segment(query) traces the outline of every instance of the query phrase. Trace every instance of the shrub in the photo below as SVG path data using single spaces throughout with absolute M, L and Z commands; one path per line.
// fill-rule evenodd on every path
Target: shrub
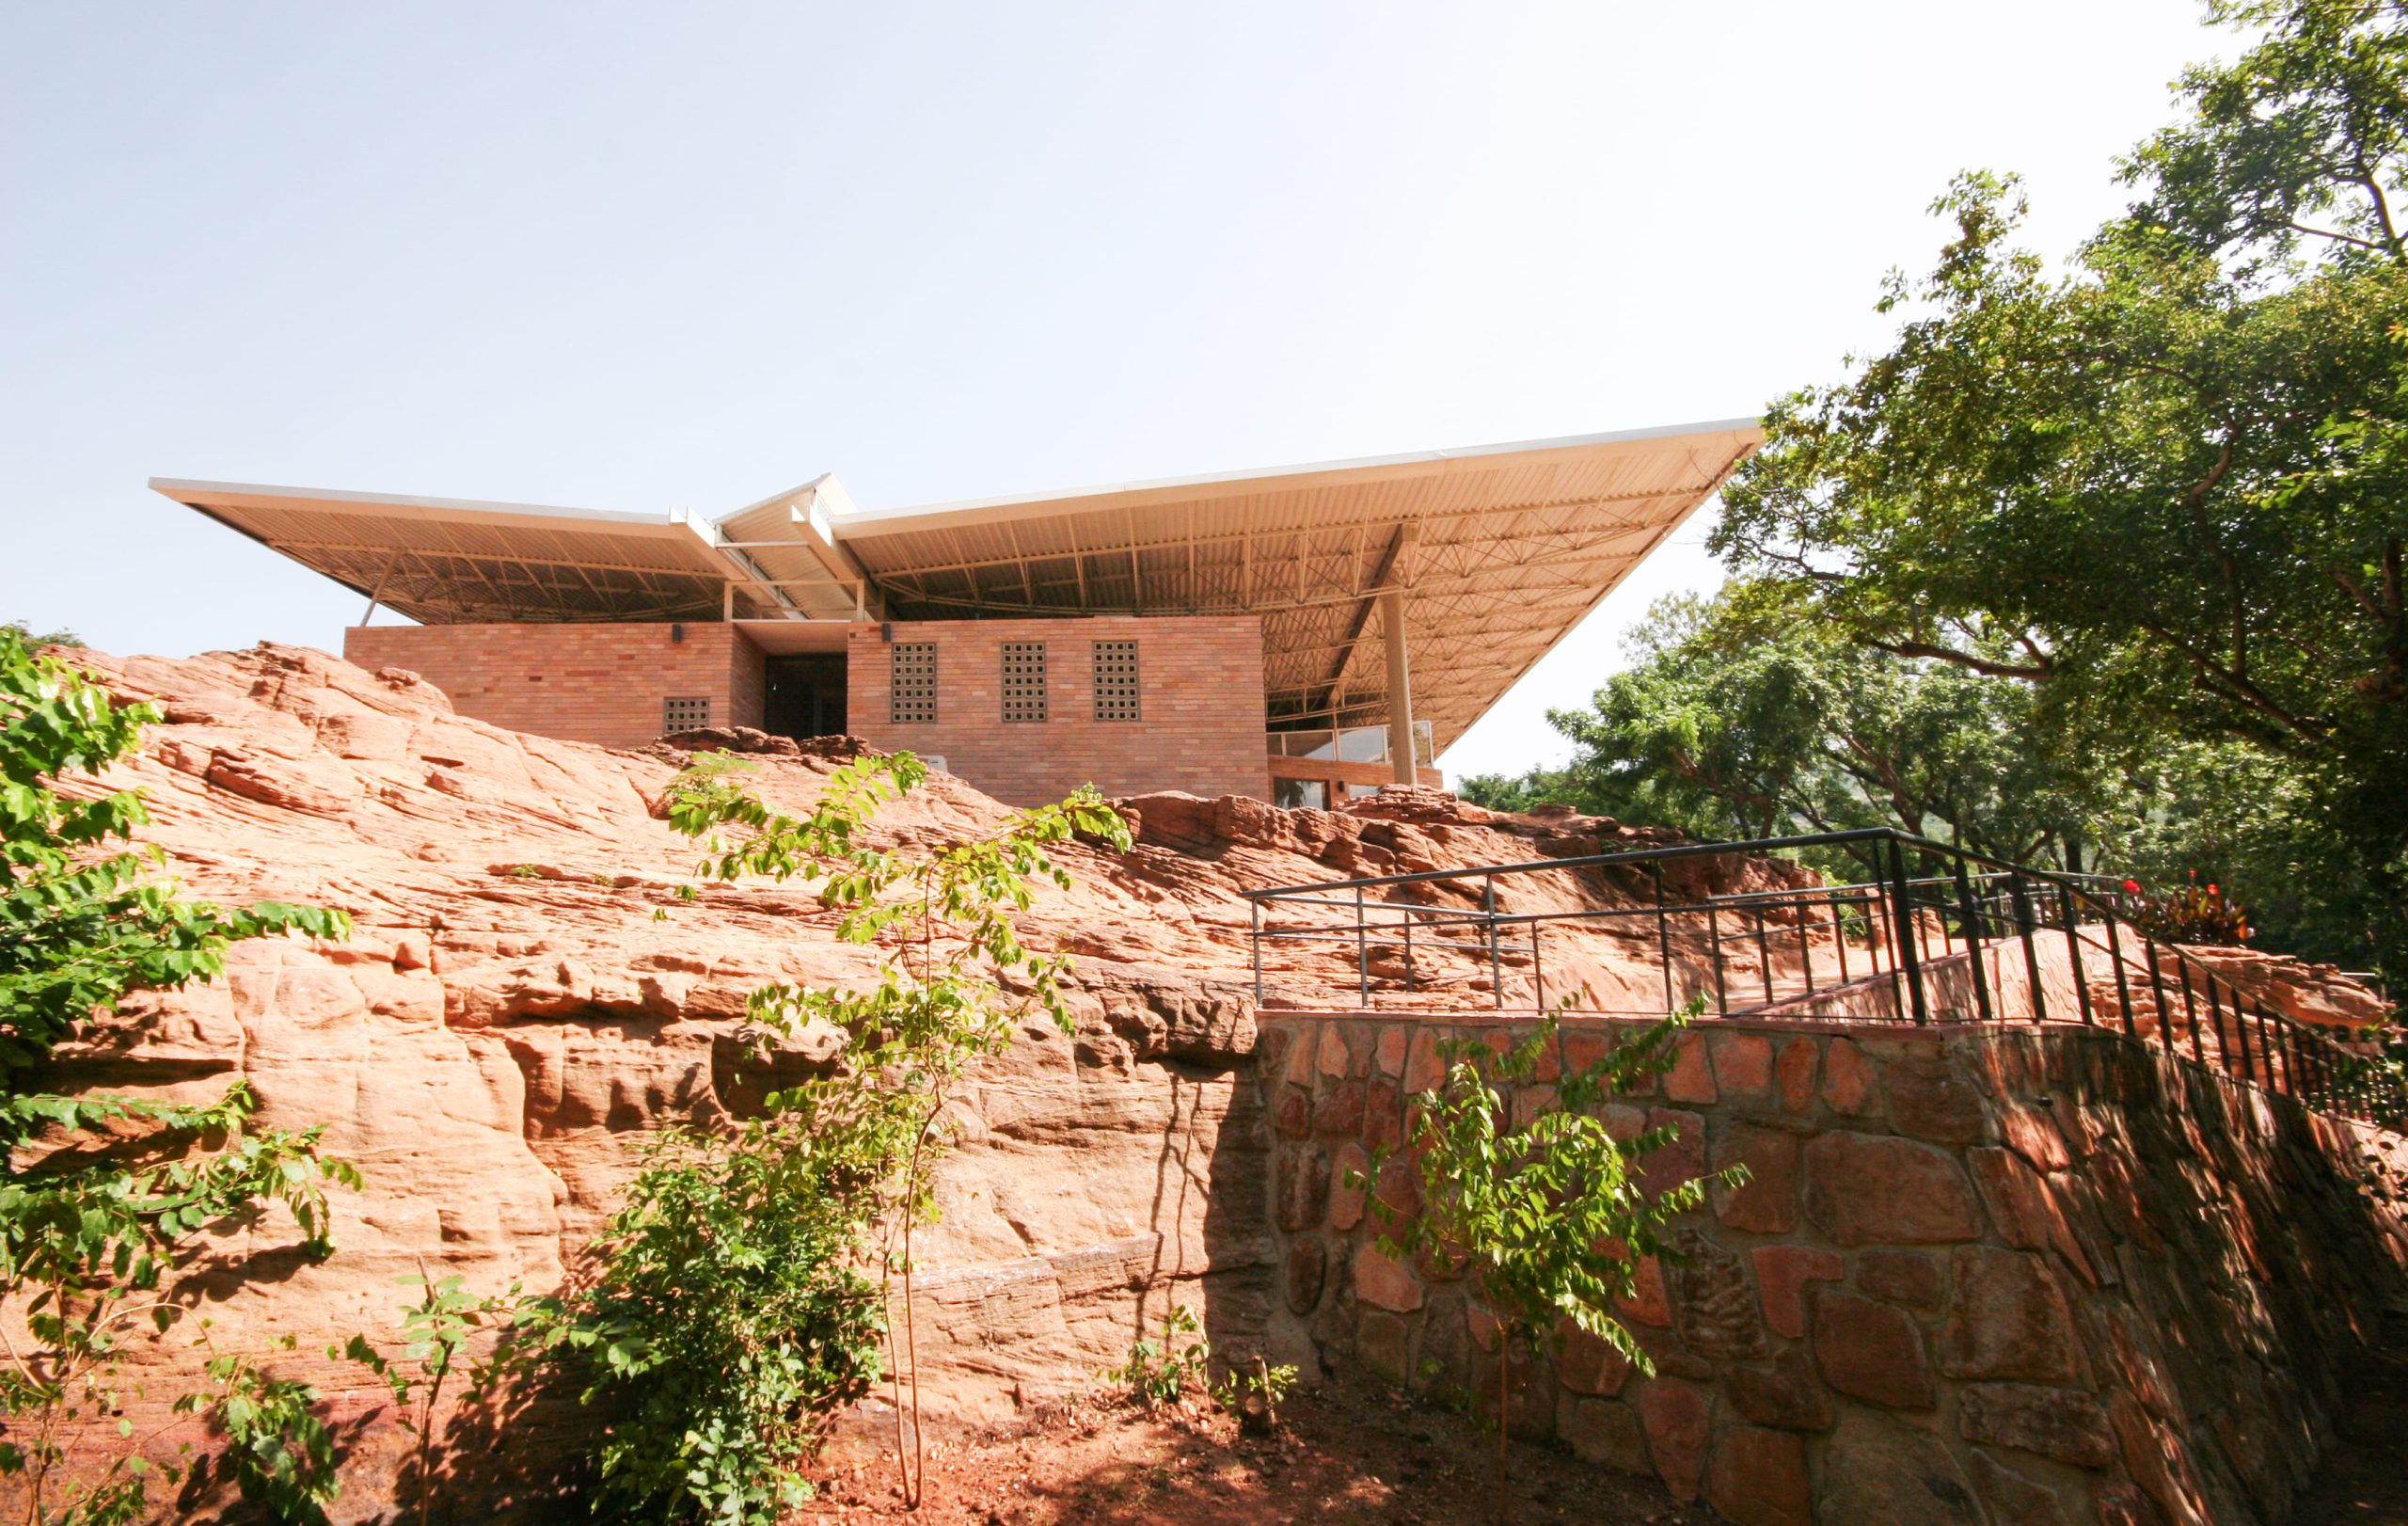
M 916 1507 L 923 1485 L 913 1362 L 911 1232 L 934 1215 L 933 1170 L 953 1141 L 947 1105 L 972 1062 L 1006 1047 L 1019 1025 L 1039 1009 L 1069 1031 L 1060 983 L 1068 958 L 1026 949 L 1013 926 L 1039 881 L 1069 884 L 1047 850 L 1081 833 L 1125 849 L 1128 830 L 1090 788 L 1056 805 L 1016 814 L 1002 831 L 908 855 L 869 846 L 863 830 L 880 804 L 923 780 L 926 767 L 910 755 L 865 758 L 834 769 L 809 816 L 774 813 L 742 787 L 740 761 L 721 754 L 699 757 L 669 792 L 669 819 L 687 835 L 708 840 L 703 874 L 721 882 L 754 874 L 814 884 L 844 940 L 880 948 L 879 977 L 861 989 L 809 989 L 776 983 L 752 993 L 744 1037 L 754 1049 L 816 1020 L 847 1036 L 833 1073 L 767 1095 L 757 1116 L 721 1128 L 670 1129 L 652 1147 L 624 1205 L 597 1244 L 591 1277 L 555 1299 L 531 1300 L 519 1317 L 525 1362 L 569 1369 L 606 1416 L 599 1458 L 605 1505 L 654 1518 L 769 1525 L 810 1495 L 803 1469 L 828 1415 L 883 1375 L 893 1382 L 904 1503 Z
M 188 1105 L 103 1095 L 70 1097 L 20 1089 L 24 1073 L 132 989 L 177 987 L 219 974 L 230 943 L 293 930 L 335 938 L 349 929 L 343 913 L 273 903 L 233 913 L 180 898 L 153 875 L 161 855 L 123 845 L 149 816 L 135 790 L 69 798 L 55 788 L 61 777 L 91 774 L 132 751 L 158 712 L 147 704 L 114 707 L 104 690 L 59 660 L 32 652 L 20 628 L 0 625 L 0 1302 L 24 1320 L 30 1345 L 8 1345 L 0 1363 L 0 1473 L 22 1477 L 29 1519 L 100 1523 L 146 1516 L 150 1468 L 130 1444 L 52 1505 L 71 1423 L 119 1411 L 116 1365 L 123 1342 L 145 1327 L 164 1335 L 185 1312 L 170 1282 L 213 1229 L 246 1226 L 269 1203 L 281 1203 L 300 1225 L 309 1255 L 328 1254 L 326 1190 L 359 1183 L 351 1166 L 321 1155 L 321 1130 L 254 1129 L 255 1095 L 238 1081 L 211 1102 Z M 329 1445 L 306 1387 L 271 1378 L 239 1353 L 209 1361 L 214 1389 L 176 1400 L 179 1410 L 208 1416 L 228 1443 L 227 1466 L 247 1498 L 286 1518 L 314 1519 L 334 1490 Z
M 1478 1039 L 1445 1041 L 1437 1050 L 1448 1070 L 1437 1087 L 1415 1095 L 1407 1151 L 1421 1185 L 1422 1209 L 1407 1215 L 1373 1192 L 1367 1204 L 1382 1228 L 1378 1247 L 1396 1259 L 1421 1254 L 1461 1264 L 1499 1326 L 1496 1464 L 1502 1505 L 1513 1350 L 1517 1343 L 1539 1352 L 1556 1347 L 1564 1322 L 1609 1343 L 1641 1372 L 1653 1375 L 1653 1361 L 1610 1310 L 1635 1292 L 1637 1257 L 1671 1255 L 1659 1232 L 1668 1219 L 1701 1203 L 1708 1183 L 1739 1185 L 1747 1172 L 1736 1167 L 1650 1195 L 1640 1184 L 1637 1168 L 1645 1156 L 1675 1141 L 1674 1131 L 1661 1127 L 1618 1142 L 1591 1110 L 1671 1067 L 1671 1038 L 1703 1009 L 1703 997 L 1615 1045 L 1592 1066 L 1559 1076 L 1553 1102 L 1518 1125 L 1513 1121 L 1516 1099 L 1531 1087 L 1551 1046 L 1560 1053 L 1558 1022 L 1552 1017 L 1500 1053 Z M 1383 1152 L 1369 1174 L 1354 1173 L 1350 1184 L 1370 1189 L 1386 1154 Z

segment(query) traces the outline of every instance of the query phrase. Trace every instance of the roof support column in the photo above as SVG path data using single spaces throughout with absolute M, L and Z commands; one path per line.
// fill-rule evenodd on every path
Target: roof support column
M 1403 616 L 1403 593 L 1391 588 L 1378 596 L 1386 660 L 1388 709 L 1388 749 L 1395 783 L 1418 784 L 1409 661 Z

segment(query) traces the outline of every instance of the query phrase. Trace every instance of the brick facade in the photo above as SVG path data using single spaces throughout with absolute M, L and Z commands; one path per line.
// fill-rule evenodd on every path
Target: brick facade
M 1244 616 L 965 621 L 855 626 L 850 632 L 848 678 L 849 730 L 877 747 L 943 756 L 951 771 L 1007 803 L 1041 804 L 1090 781 L 1110 795 L 1179 788 L 1201 795 L 1269 798 L 1259 622 Z M 768 659 L 737 628 L 724 624 L 592 623 L 354 628 L 346 632 L 344 657 L 361 667 L 405 667 L 444 691 L 461 713 L 517 731 L 620 747 L 639 746 L 662 733 L 664 701 L 673 697 L 708 698 L 711 724 L 763 725 Z M 938 649 L 939 695 L 935 723 L 895 725 L 889 716 L 890 657 L 882 628 L 897 642 L 931 642 Z M 1095 720 L 1093 643 L 1137 643 L 1139 719 Z M 1047 720 L 1003 721 L 1003 644 L 1045 644 Z
M 514 730 L 622 748 L 642 745 L 663 732 L 663 703 L 671 697 L 707 697 L 712 724 L 760 725 L 765 669 L 763 652 L 735 628 L 726 624 L 580 623 L 367 627 L 345 631 L 345 660 L 368 669 L 391 666 L 412 670 L 445 691 L 460 713 Z
M 1260 624 L 1255 616 L 1151 618 L 1098 616 L 856 626 L 850 641 L 848 729 L 877 747 L 943 756 L 950 771 L 1006 803 L 1037 805 L 1090 781 L 1108 795 L 1175 789 L 1205 796 L 1268 797 Z M 891 720 L 889 635 L 894 643 L 934 643 L 938 660 L 937 720 L 898 725 Z M 1122 641 L 1138 643 L 1140 717 L 1137 721 L 1096 721 L 1091 644 Z M 1046 644 L 1047 720 L 1006 723 L 1003 718 L 1003 644 L 1032 642 Z

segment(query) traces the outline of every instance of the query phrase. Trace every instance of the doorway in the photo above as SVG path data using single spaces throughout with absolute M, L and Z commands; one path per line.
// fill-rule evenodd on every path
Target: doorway
M 770 656 L 767 660 L 764 729 L 771 734 L 799 739 L 844 733 L 847 726 L 847 656 L 843 652 Z

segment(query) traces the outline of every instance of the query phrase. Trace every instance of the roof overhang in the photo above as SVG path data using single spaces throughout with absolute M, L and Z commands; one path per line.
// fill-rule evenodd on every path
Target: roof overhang
M 1141 483 L 1028 497 L 860 512 L 833 520 L 835 538 L 883 591 L 893 618 L 956 618 L 1080 612 L 1150 614 L 1256 613 L 1263 619 L 1268 701 L 1275 723 L 1344 725 L 1384 717 L 1387 699 L 1375 602 L 1386 592 L 1401 593 L 1413 660 L 1414 713 L 1435 723 L 1442 745 L 1461 734 L 1711 495 L 1764 437 L 1755 420 L 1729 421 Z
M 1414 709 L 1448 742 L 1462 733 L 1715 491 L 1764 437 L 1754 420 L 1732 421 L 1176 479 L 914 508 L 860 509 L 828 475 L 703 525 L 681 517 L 154 478 L 152 487 L 409 617 L 425 623 L 712 619 L 814 624 L 784 647 L 819 649 L 835 621 L 1112 613 L 1259 615 L 1263 624 L 1267 701 L 1275 725 L 1354 724 L 1386 716 L 1386 670 L 1374 610 L 1383 594 L 1400 594 L 1413 661 Z

